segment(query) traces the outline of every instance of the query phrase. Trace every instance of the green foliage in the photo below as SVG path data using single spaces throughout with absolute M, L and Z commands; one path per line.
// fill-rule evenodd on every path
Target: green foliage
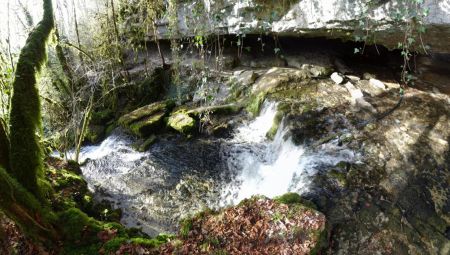
M 403 59 L 401 78 L 404 84 L 414 85 L 415 78 L 411 71 L 415 68 L 410 66 L 410 62 L 416 53 L 421 51 L 427 54 L 430 47 L 424 44 L 422 37 L 425 34 L 426 30 L 424 23 L 425 18 L 429 15 L 429 8 L 424 6 L 424 0 L 406 0 L 404 1 L 398 1 L 398 4 L 392 7 L 394 11 L 389 13 L 392 19 L 396 24 L 400 31 L 404 34 L 403 39 L 398 42 L 397 48 L 401 51 L 401 55 Z M 371 21 L 370 15 L 372 14 L 375 9 L 379 7 L 380 1 L 368 0 L 366 4 L 362 17 L 365 20 L 360 20 L 354 33 L 354 40 L 358 42 L 364 42 L 364 46 L 353 49 L 355 54 L 364 54 L 366 44 L 376 44 L 375 36 L 377 24 Z
M 21 51 L 17 65 L 15 79 L 13 85 L 13 92 L 10 117 L 11 167 L 14 177 L 26 188 L 40 198 L 41 196 L 38 186 L 37 178 L 42 177 L 43 173 L 42 149 L 40 145 L 39 136 L 42 132 L 41 117 L 39 94 L 36 84 L 36 79 L 35 72 L 40 70 L 46 55 L 46 41 L 54 25 L 52 4 L 52 0 L 44 0 L 44 15 L 42 20 L 30 34 L 25 45 Z
M 14 70 L 11 63 L 7 63 L 6 56 L 7 55 L 2 53 L 4 52 L 0 52 L 0 121 L 8 122 L 8 116 L 10 105 L 10 101 L 12 94 L 12 86 L 13 82 Z

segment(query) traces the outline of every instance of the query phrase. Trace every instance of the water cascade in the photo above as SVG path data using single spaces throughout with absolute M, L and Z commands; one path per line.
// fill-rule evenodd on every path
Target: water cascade
M 95 191 L 97 199 L 107 199 L 123 211 L 123 223 L 129 226 L 142 227 L 145 232 L 152 234 L 164 231 L 172 231 L 180 218 L 208 207 L 216 208 L 236 203 L 255 194 L 260 194 L 272 197 L 291 191 L 301 193 L 308 191 L 309 184 L 317 171 L 325 166 L 332 166 L 341 161 L 352 161 L 354 157 L 353 152 L 337 145 L 335 140 L 314 150 L 295 145 L 290 138 L 289 130 L 282 122 L 272 142 L 265 136 L 271 127 L 276 113 L 277 103 L 266 102 L 263 106 L 260 116 L 249 122 L 243 124 L 235 130 L 233 137 L 229 139 L 193 139 L 189 141 L 173 139 L 162 139 L 144 153 L 136 152 L 132 147 L 134 139 L 117 130 L 99 145 L 84 147 L 81 152 L 81 160 L 86 160 L 86 164 L 81 168 L 91 190 Z

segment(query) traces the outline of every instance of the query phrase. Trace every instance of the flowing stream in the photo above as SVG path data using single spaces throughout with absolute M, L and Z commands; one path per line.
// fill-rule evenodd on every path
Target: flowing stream
M 229 139 L 201 138 L 188 141 L 178 138 L 162 138 L 145 153 L 136 152 L 132 147 L 134 140 L 119 130 L 117 130 L 99 145 L 83 147 L 80 160 L 87 160 L 82 170 L 91 190 L 95 192 L 97 199 L 106 199 L 123 210 L 123 224 L 140 227 L 150 235 L 166 231 L 174 231 L 178 221 L 183 217 L 208 207 L 215 208 L 235 204 L 255 194 L 260 194 L 272 197 L 291 191 L 301 193 L 307 192 L 314 175 L 320 170 L 343 161 L 353 161 L 355 157 L 352 151 L 338 146 L 336 141 L 332 141 L 314 150 L 295 145 L 290 138 L 289 131 L 282 123 L 272 142 L 266 139 L 266 134 L 272 125 L 276 112 L 277 105 L 272 102 L 264 104 L 259 117 L 236 128 L 233 137 Z

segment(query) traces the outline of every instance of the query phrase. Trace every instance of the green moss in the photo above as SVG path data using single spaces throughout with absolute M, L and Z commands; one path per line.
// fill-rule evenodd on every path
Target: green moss
M 148 239 L 139 237 L 137 238 L 132 238 L 131 241 L 132 243 L 148 247 L 152 248 L 157 247 L 161 244 L 166 242 L 160 242 L 159 240 L 155 239 Z
M 85 140 L 92 144 L 95 144 L 100 142 L 105 136 L 105 127 L 100 125 L 89 125 L 88 129 L 86 131 L 85 136 Z
M 109 136 L 114 130 L 117 126 L 118 125 L 114 122 L 110 124 L 106 127 L 105 132 L 105 136 Z
M 13 95 L 11 101 L 10 124 L 10 141 L 11 145 L 10 160 L 11 172 L 16 179 L 27 189 L 41 199 L 41 196 L 36 179 L 43 176 L 43 152 L 40 143 L 40 138 L 37 134 L 42 134 L 41 114 L 39 93 L 36 84 L 36 71 L 40 71 L 42 65 L 46 58 L 46 41 L 54 25 L 52 2 L 51 0 L 43 0 L 44 15 L 41 21 L 29 35 L 25 45 L 22 49 L 19 58 L 16 68 L 15 78 L 13 84 Z
M 346 174 L 333 169 L 334 170 L 330 170 L 327 175 L 331 178 L 336 180 L 339 184 L 341 186 L 346 187 L 347 185 L 347 179 Z
M 109 121 L 114 118 L 114 113 L 112 110 L 108 109 L 102 109 L 104 110 L 92 112 L 91 115 L 90 119 L 90 123 L 94 125 L 102 125 L 102 126 L 108 123 L 108 121 Z
M 180 226 L 180 234 L 183 238 L 187 238 L 191 229 L 192 229 L 193 224 L 192 219 L 185 219 L 181 221 Z
M 193 118 L 188 115 L 187 113 L 178 111 L 172 114 L 171 115 L 168 119 L 167 124 L 169 126 L 175 130 L 185 135 L 191 135 L 194 130 L 195 130 L 196 122 Z
M 2 119 L 0 119 L 0 167 L 2 167 L 8 171 L 10 170 L 9 152 L 10 148 L 10 144 L 3 124 Z
M 158 130 L 162 125 L 163 119 L 166 114 L 165 112 L 159 112 L 145 119 L 134 123 L 129 126 L 129 130 L 134 134 L 141 137 L 144 137 L 154 132 L 158 131 Z
M 100 222 L 90 217 L 80 210 L 76 208 L 71 208 L 58 214 L 59 218 L 60 225 L 62 229 L 62 233 L 65 240 L 71 242 L 75 242 L 84 244 L 89 243 L 94 243 L 99 241 L 95 234 L 102 230 L 102 226 Z
M 302 200 L 301 196 L 297 193 L 290 192 L 280 196 L 274 198 L 275 201 L 285 204 L 289 204 L 300 203 L 302 202 Z
M 270 129 L 266 134 L 266 137 L 271 140 L 273 140 L 278 130 L 284 115 L 282 111 L 277 111 L 277 112 L 274 118 L 273 123 Z
M 310 251 L 310 255 L 314 255 L 321 254 L 323 250 L 328 248 L 329 247 L 328 240 L 329 226 L 327 222 L 324 229 L 320 229 L 312 233 L 313 235 L 317 236 L 317 240 L 316 244 L 312 250 Z
M 53 183 L 53 187 L 58 190 L 71 186 L 77 186 L 78 188 L 81 186 L 85 186 L 87 185 L 84 179 L 80 176 L 72 172 L 66 171 L 68 170 L 62 169 L 57 170 L 51 169 L 53 170 L 48 170 L 50 175 L 52 175 L 51 179 Z
M 150 116 L 164 112 L 166 113 L 172 109 L 175 105 L 174 106 L 174 101 L 170 100 L 165 100 L 167 101 L 163 101 L 150 104 L 137 109 L 129 113 L 122 116 L 118 121 L 119 124 L 125 127 L 127 127 L 132 124 L 132 123 L 137 122 L 149 117 Z
M 156 142 L 157 138 L 155 135 L 151 135 L 150 137 L 146 139 L 143 143 L 139 144 L 136 146 L 136 150 L 140 152 L 144 152 L 148 150 L 152 144 L 153 145 Z
M 103 248 L 106 254 L 115 254 L 115 252 L 119 249 L 121 245 L 127 243 L 128 241 L 128 239 L 123 237 L 117 237 L 110 240 L 104 244 Z
M 28 236 L 34 239 L 45 240 L 47 241 L 55 239 L 55 233 L 53 228 L 53 224 L 56 219 L 55 215 L 44 205 L 39 201 L 28 191 L 13 178 L 2 168 L 0 166 L 0 208 L 9 218 L 13 219 Z
M 73 245 L 67 246 L 62 250 L 64 250 L 63 254 L 70 255 L 98 255 L 99 253 L 100 248 L 101 250 L 102 244 L 100 243 L 96 243 L 94 244 L 85 246 Z
M 290 192 L 274 198 L 273 200 L 280 203 L 299 206 L 299 209 L 304 208 L 310 208 L 316 210 L 317 210 L 317 206 L 313 203 L 312 202 L 301 197 L 298 193 Z
M 250 113 L 255 117 L 259 115 L 261 108 L 266 96 L 266 93 L 264 92 L 260 92 L 260 93 L 251 97 L 248 104 L 247 105 L 246 110 Z

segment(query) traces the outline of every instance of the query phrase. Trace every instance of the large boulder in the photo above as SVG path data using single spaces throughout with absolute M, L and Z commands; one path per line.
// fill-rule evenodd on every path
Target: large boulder
M 161 127 L 164 119 L 168 114 L 174 106 L 174 102 L 170 100 L 166 100 L 150 104 L 137 109 L 121 117 L 118 122 L 125 130 L 133 134 L 142 137 L 150 136 L 149 135 L 158 131 Z

